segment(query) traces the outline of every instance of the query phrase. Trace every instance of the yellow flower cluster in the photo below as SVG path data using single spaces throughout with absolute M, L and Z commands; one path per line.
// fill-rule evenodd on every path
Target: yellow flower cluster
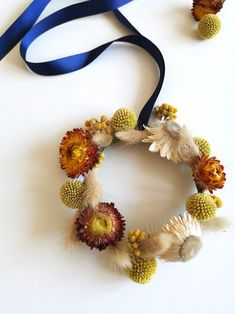
M 175 120 L 177 118 L 176 114 L 177 110 L 178 109 L 168 104 L 165 103 L 160 106 L 156 106 L 154 109 L 156 114 L 156 118 L 159 120 Z
M 105 116 L 103 116 L 105 115 L 101 116 L 100 121 L 95 118 L 93 118 L 89 120 L 86 121 L 85 124 L 87 131 L 92 134 L 96 133 L 98 131 L 103 133 L 110 134 L 112 133 L 111 121 Z
M 140 246 L 139 246 L 141 242 L 145 239 L 145 233 L 141 231 L 138 229 L 135 230 L 130 232 L 128 236 L 128 246 L 131 254 L 132 254 L 137 257 L 141 256 L 140 255 Z

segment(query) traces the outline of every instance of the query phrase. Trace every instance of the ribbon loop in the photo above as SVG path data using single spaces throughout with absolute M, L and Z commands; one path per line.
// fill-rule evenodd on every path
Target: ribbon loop
M 88 65 L 101 55 L 109 46 L 116 42 L 121 42 L 133 44 L 140 47 L 150 54 L 157 64 L 159 69 L 159 80 L 156 88 L 139 115 L 138 124 L 138 129 L 143 129 L 143 125 L 147 125 L 152 109 L 159 94 L 163 83 L 165 72 L 165 66 L 163 57 L 160 51 L 155 44 L 141 34 L 118 9 L 120 7 L 134 0 L 92 0 L 71 5 L 55 12 L 34 25 L 36 21 L 51 0 L 34 0 L 24 12 L 20 16 L 8 29 L 0 38 L 0 60 L 22 39 L 20 46 L 20 53 L 27 66 L 34 72 L 41 75 L 58 75 L 68 73 L 79 70 Z M 102 13 L 112 11 L 119 22 L 134 34 L 122 37 L 103 44 L 89 51 L 82 53 L 44 62 L 33 62 L 27 61 L 27 51 L 34 40 L 35 40 L 44 33 L 57 26 L 75 19 Z

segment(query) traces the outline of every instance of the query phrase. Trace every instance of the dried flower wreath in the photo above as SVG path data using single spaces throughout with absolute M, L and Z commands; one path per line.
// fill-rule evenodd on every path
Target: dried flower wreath
M 153 93 L 143 108 L 137 122 L 137 118 L 132 110 L 123 108 L 119 109 L 109 121 L 105 115 L 98 119 L 87 120 L 84 128 L 78 128 L 67 132 L 60 145 L 60 163 L 62 168 L 71 180 L 65 182 L 60 191 L 61 199 L 65 205 L 76 210 L 68 236 L 69 243 L 85 242 L 91 249 L 95 248 L 100 250 L 108 249 L 111 264 L 128 274 L 131 279 L 138 283 L 146 283 L 151 279 L 156 269 L 156 256 L 168 261 L 187 261 L 196 255 L 201 247 L 201 225 L 209 220 L 207 227 L 218 229 L 224 228 L 227 223 L 223 218 L 215 217 L 217 208 L 222 207 L 222 202 L 218 196 L 213 195 L 213 191 L 223 187 L 225 179 L 224 168 L 215 157 L 210 157 L 210 145 L 205 139 L 199 137 L 193 138 L 185 126 L 181 127 L 175 120 L 177 109 L 167 104 L 155 107 L 156 123 L 153 127 L 143 126 L 148 124 L 150 114 L 162 87 L 165 73 L 165 65 L 163 55 L 156 45 L 140 33 L 118 9 L 134 0 L 92 0 L 70 5 L 51 14 L 37 23 L 37 19 L 52 0 L 34 0 L 6 31 L 0 38 L 0 60 L 4 58 L 21 39 L 20 50 L 21 56 L 28 67 L 35 73 L 47 76 L 64 74 L 79 70 L 89 65 L 114 43 L 128 43 L 144 49 L 156 62 L 159 72 L 159 81 Z M 145 233 L 139 230 L 130 231 L 126 241 L 124 238 L 125 224 L 124 218 L 115 207 L 114 203 L 102 202 L 101 188 L 96 178 L 95 169 L 103 162 L 105 148 L 119 141 L 127 144 L 150 143 L 149 152 L 160 152 L 160 155 L 176 163 L 185 162 L 192 168 L 193 176 L 197 189 L 197 193 L 189 197 L 186 203 L 187 213 L 178 217 L 174 217 L 159 231 Z M 105 13 L 112 12 L 115 18 L 132 33 L 103 44 L 89 51 L 42 62 L 29 62 L 27 56 L 27 52 L 32 43 L 44 33 L 60 25 L 79 18 Z M 201 38 L 206 39 L 212 38 L 220 31 L 221 23 L 216 15 L 223 6 L 224 0 L 194 0 L 192 10 L 193 17 L 198 21 L 198 33 Z
M 154 108 L 155 122 L 154 127 L 147 127 L 143 130 L 135 129 L 137 122 L 136 114 L 131 109 L 123 108 L 116 111 L 110 120 L 105 116 L 101 116 L 100 120 L 93 118 L 85 122 L 85 127 L 75 129 L 66 133 L 60 145 L 60 161 L 61 167 L 71 179 L 63 184 L 60 191 L 60 196 L 63 203 L 68 207 L 76 210 L 67 237 L 67 243 L 72 245 L 81 242 L 86 243 L 91 249 L 95 248 L 101 251 L 107 248 L 110 264 L 115 268 L 126 273 L 133 281 L 143 284 L 149 282 L 157 268 L 156 257 L 172 262 L 181 261 L 188 261 L 198 253 L 202 246 L 201 233 L 201 224 L 217 229 L 224 228 L 228 223 L 224 217 L 215 217 L 217 209 L 223 205 L 219 196 L 213 195 L 213 191 L 224 187 L 225 177 L 224 168 L 215 157 L 210 157 L 211 148 L 207 140 L 200 137 L 192 137 L 185 126 L 181 126 L 175 122 L 177 109 L 170 105 L 164 104 Z M 95 169 L 104 161 L 104 149 L 118 142 L 129 144 L 150 143 L 149 152 L 159 152 L 161 156 L 176 163 L 185 162 L 191 167 L 195 183 L 198 191 L 186 200 L 186 208 L 187 212 L 180 216 L 171 218 L 169 222 L 159 230 L 148 232 L 137 230 L 130 231 L 126 239 L 124 238 L 125 224 L 124 218 L 115 207 L 114 203 L 102 202 L 102 189 L 97 179 Z

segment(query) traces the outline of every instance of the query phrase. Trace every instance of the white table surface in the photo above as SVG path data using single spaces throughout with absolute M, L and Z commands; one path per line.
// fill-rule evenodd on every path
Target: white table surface
M 60 169 L 58 161 L 58 146 L 65 131 L 82 125 L 85 119 L 103 114 L 110 116 L 119 107 L 131 107 L 138 113 L 156 85 L 157 75 L 155 64 L 145 52 L 133 46 L 115 44 L 90 66 L 76 73 L 55 77 L 42 77 L 29 72 L 20 58 L 17 46 L 0 64 L 0 95 L 1 103 L 0 126 L 0 215 L 0 314 L 87 314 L 128 313 L 233 314 L 235 306 L 234 290 L 235 280 L 235 233 L 233 225 L 227 232 L 203 234 L 203 249 L 196 258 L 185 264 L 159 262 L 157 274 L 148 285 L 143 286 L 133 283 L 126 277 L 115 275 L 105 268 L 101 255 L 83 246 L 70 253 L 63 246 L 63 240 L 72 212 L 59 201 L 58 190 L 67 177 Z M 235 2 L 227 0 L 219 15 L 222 21 L 221 34 L 211 41 L 198 40 L 195 31 L 196 23 L 190 14 L 191 0 L 137 0 L 121 9 L 139 30 L 159 46 L 165 56 L 166 74 L 165 82 L 157 103 L 169 103 L 179 108 L 179 122 L 187 124 L 194 135 L 205 136 L 213 146 L 213 152 L 224 164 L 227 174 L 227 181 L 224 189 L 217 192 L 224 202 L 224 207 L 218 212 L 229 217 L 234 225 L 235 150 L 234 145 L 235 130 L 234 45 L 234 22 Z M 114 148 L 107 153 L 105 162 L 98 173 L 104 189 L 104 200 L 114 202 L 127 219 L 127 229 L 142 227 L 168 217 L 179 211 L 183 212 L 186 198 L 195 191 L 190 171 L 184 167 L 175 165 L 147 151 L 147 146 L 131 148 Z M 39 61 L 83 51 L 126 33 L 110 13 L 68 23 L 44 35 L 33 44 L 28 55 L 29 60 Z M 9 0 L 0 2 L 0 33 L 4 31 L 29 2 L 25 0 Z M 44 12 L 44 16 L 65 5 L 76 1 L 54 0 Z

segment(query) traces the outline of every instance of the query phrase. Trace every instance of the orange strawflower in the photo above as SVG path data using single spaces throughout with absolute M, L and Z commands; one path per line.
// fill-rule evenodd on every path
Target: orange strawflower
M 62 141 L 60 145 L 60 160 L 61 168 L 65 170 L 68 176 L 69 177 L 73 178 L 77 177 L 86 173 L 95 166 L 98 161 L 98 149 L 97 145 L 93 144 L 91 139 L 91 135 L 86 131 L 82 129 L 75 129 L 72 131 L 68 131 Z
M 224 167 L 219 163 L 221 162 L 215 158 L 217 157 L 212 157 L 208 158 L 207 156 L 203 155 L 200 157 L 198 157 L 197 162 L 194 164 L 193 169 L 193 174 L 195 182 L 198 187 L 202 191 L 206 190 L 207 188 L 212 194 L 214 190 L 223 188 L 226 179 L 225 177 L 226 175 L 224 171 Z
M 198 21 L 206 14 L 215 14 L 219 12 L 222 8 L 225 0 L 194 0 L 193 3 L 192 13 L 195 19 Z

